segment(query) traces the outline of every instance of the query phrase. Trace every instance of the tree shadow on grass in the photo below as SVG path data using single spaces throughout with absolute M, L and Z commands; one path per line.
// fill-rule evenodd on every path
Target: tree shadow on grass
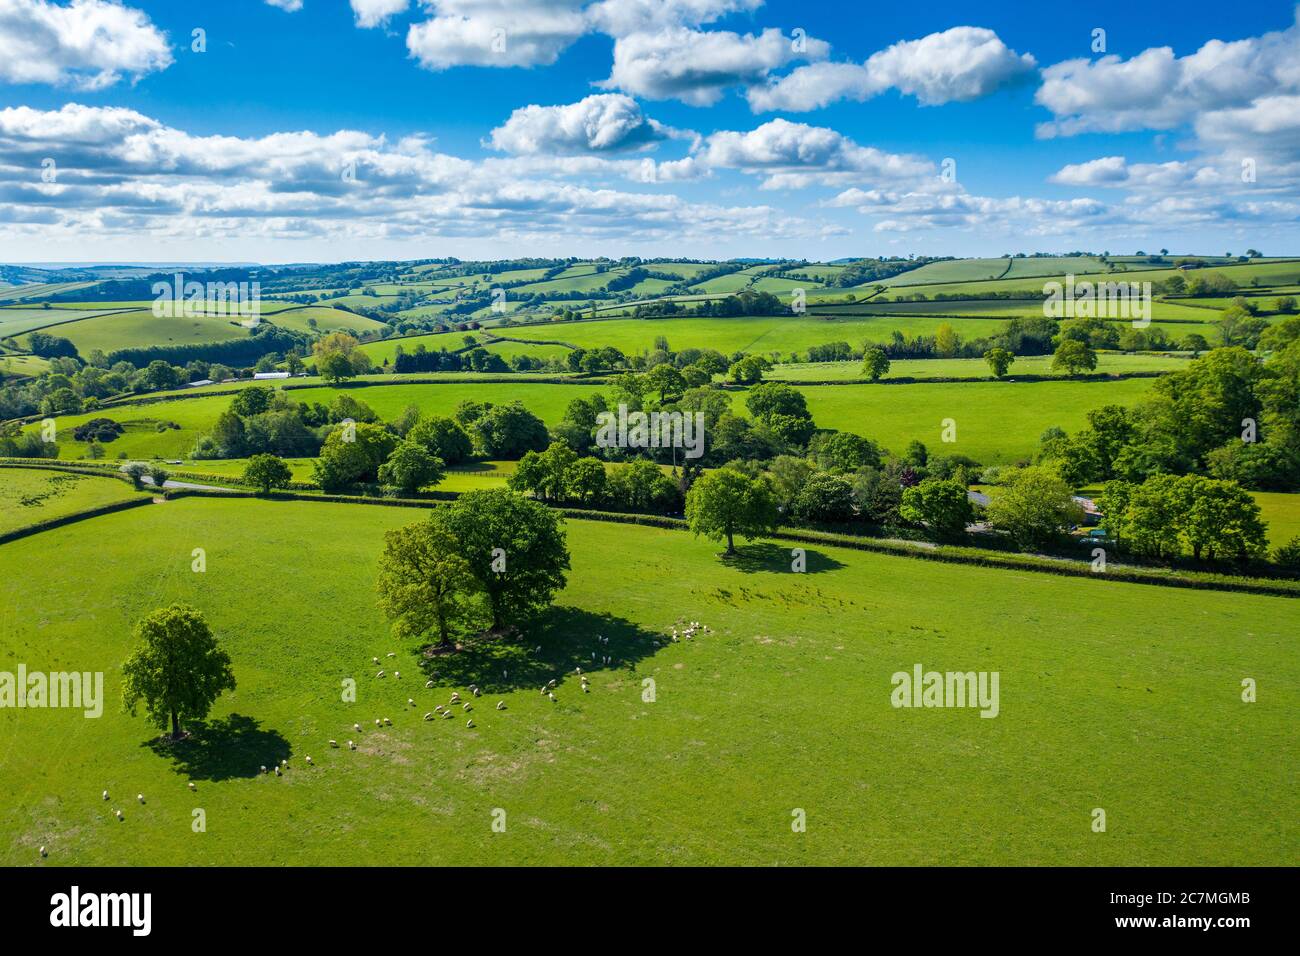
M 736 553 L 729 556 L 724 555 L 722 559 L 727 566 L 746 573 L 766 572 L 792 573 L 793 548 L 800 548 L 805 552 L 806 569 L 803 573 L 813 574 L 835 570 L 845 567 L 841 562 L 821 552 L 813 550 L 803 543 L 784 545 L 768 542 L 761 542 L 737 547 Z
M 192 721 L 187 725 L 189 736 L 174 743 L 165 738 L 155 738 L 143 744 L 160 756 L 170 758 L 177 772 L 193 780 L 221 781 L 234 778 L 258 776 L 261 766 L 270 767 L 289 757 L 291 752 L 290 744 L 279 732 L 262 729 L 259 722 L 247 716 L 233 714 L 227 717 L 210 721 Z
M 538 691 L 553 678 L 560 687 L 569 681 L 580 692 L 577 667 L 585 674 L 633 669 L 667 643 L 668 638 L 608 613 L 596 613 L 576 608 L 553 606 L 529 626 L 527 633 L 518 639 L 467 640 L 459 651 L 423 659 L 420 664 L 426 679 L 461 690 L 474 683 L 486 694 L 503 693 L 521 689 Z

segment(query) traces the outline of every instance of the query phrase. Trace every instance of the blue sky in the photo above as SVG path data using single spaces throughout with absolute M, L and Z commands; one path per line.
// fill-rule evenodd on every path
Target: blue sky
M 119 0 L 0 0 L 0 258 L 11 261 L 196 259 L 280 261 L 538 255 L 840 256 L 910 254 L 995 256 L 1010 251 L 1135 250 L 1296 253 L 1300 231 L 1300 32 L 1291 3 L 1201 4 L 873 4 L 728 0 L 235 0 L 220 4 Z M 204 50 L 191 49 L 194 29 L 203 30 Z

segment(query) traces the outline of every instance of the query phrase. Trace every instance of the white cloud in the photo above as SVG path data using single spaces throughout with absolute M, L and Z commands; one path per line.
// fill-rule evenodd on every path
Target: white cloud
M 1043 82 L 1035 100 L 1054 114 L 1054 119 L 1038 127 L 1040 137 L 1067 136 L 1085 132 L 1115 132 L 1143 129 L 1171 129 L 1212 111 L 1244 108 L 1263 96 L 1300 93 L 1300 26 L 1294 25 L 1285 30 L 1232 42 L 1210 40 L 1192 54 L 1179 58 L 1170 47 L 1150 48 L 1127 60 L 1111 54 L 1096 60 L 1074 59 L 1043 69 Z
M 359 236 L 398 241 L 440 236 L 461 239 L 496 238 L 516 245 L 573 243 L 585 240 L 707 242 L 721 233 L 765 239 L 812 235 L 821 227 L 765 205 L 698 204 L 661 188 L 639 190 L 608 185 L 604 181 L 665 184 L 709 174 L 692 158 L 656 164 L 648 158 L 608 160 L 600 156 L 523 156 L 475 161 L 435 151 L 428 138 L 413 136 L 394 142 L 360 131 L 276 133 L 259 137 L 197 136 L 131 110 L 70 104 L 59 110 L 0 109 L 0 220 L 10 237 L 40 227 L 45 244 L 62 237 L 176 236 L 190 242 L 201 236 L 237 239 L 354 238 Z M 45 155 L 56 158 L 58 174 L 54 183 L 42 183 L 31 171 Z
M 303 6 L 303 0 L 264 0 L 267 4 L 287 12 L 297 12 L 301 10 Z
M 350 4 L 355 16 L 356 25 L 361 28 L 373 28 L 383 25 L 392 17 L 403 12 L 408 8 L 409 0 L 350 0 Z
M 696 158 L 707 167 L 733 169 L 764 176 L 763 188 L 802 188 L 812 185 L 914 181 L 934 174 L 933 164 L 921 157 L 888 153 L 875 148 L 862 146 L 832 129 L 775 119 L 748 132 L 722 131 L 708 136 Z
M 829 44 L 810 37 L 798 42 L 771 27 L 756 35 L 743 35 L 728 31 L 697 31 L 682 27 L 669 27 L 656 32 L 633 33 L 616 39 L 612 74 L 600 86 L 619 89 L 649 99 L 677 99 L 692 105 L 707 106 L 716 102 L 731 87 L 752 85 L 764 80 L 770 71 L 796 59 L 818 59 L 828 54 Z
M 635 100 L 623 94 L 595 94 L 572 104 L 557 106 L 530 105 L 515 110 L 504 124 L 491 132 L 489 141 L 492 148 L 515 154 L 569 154 L 610 152 L 648 148 L 672 135 L 673 131 L 644 115 Z
M 425 5 L 436 14 L 427 21 L 411 25 L 407 38 L 408 51 L 427 69 L 440 70 L 463 65 L 511 67 L 527 67 L 553 64 L 560 53 L 588 30 L 582 0 L 426 0 Z
M 173 59 L 164 34 L 155 27 L 144 12 L 106 0 L 72 0 L 66 6 L 44 0 L 3 0 L 0 4 L 0 79 L 13 83 L 40 83 L 72 86 L 93 91 L 113 85 L 125 74 L 136 77 L 168 67 Z
M 614 37 L 677 25 L 696 26 L 711 22 L 726 14 L 752 11 L 763 5 L 763 0 L 602 0 L 588 7 L 589 19 L 595 29 Z
M 915 40 L 899 42 L 873 55 L 864 64 L 820 63 L 801 67 L 766 86 L 754 86 L 747 95 L 755 112 L 775 110 L 805 111 L 822 107 L 841 99 L 865 100 L 892 88 L 916 97 L 925 106 L 975 99 L 1028 75 L 1036 65 L 1033 56 L 1012 51 L 991 29 L 961 26 Z

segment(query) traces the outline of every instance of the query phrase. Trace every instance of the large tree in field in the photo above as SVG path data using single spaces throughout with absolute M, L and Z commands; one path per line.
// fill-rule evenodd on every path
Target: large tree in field
M 223 691 L 234 690 L 236 685 L 229 657 L 218 645 L 201 613 L 195 608 L 180 603 L 166 608 L 155 610 L 137 624 L 135 631 L 137 646 L 123 666 L 123 706 L 133 716 L 138 704 L 143 703 L 149 720 L 160 729 L 170 728 L 173 739 L 178 738 L 186 721 L 205 718 L 217 698 Z
M 433 512 L 432 520 L 460 541 L 463 555 L 487 594 L 494 630 L 522 622 L 550 604 L 556 592 L 564 586 L 570 563 L 561 516 L 543 505 L 504 488 L 467 492 L 454 502 Z
M 730 468 L 724 468 L 700 477 L 691 487 L 686 499 L 686 515 L 690 528 L 697 536 L 702 534 L 712 540 L 726 540 L 728 555 L 735 553 L 734 536 L 739 534 L 749 540 L 775 530 L 779 515 L 774 494 L 766 477 L 752 479 Z
M 1057 347 L 1051 366 L 1052 370 L 1065 370 L 1071 377 L 1085 371 L 1094 371 L 1097 365 L 1097 357 L 1095 352 L 1087 343 L 1071 338 L 1064 338 Z
M 483 589 L 462 552 L 464 548 L 454 535 L 430 520 L 388 532 L 385 536 L 385 548 L 380 557 L 378 582 L 379 606 L 391 621 L 394 634 L 402 638 L 435 636 L 440 646 L 451 646 L 453 630 L 467 622 L 473 614 L 472 597 Z
M 262 453 L 254 455 L 249 459 L 244 471 L 243 478 L 245 483 L 256 488 L 263 494 L 268 494 L 272 488 L 286 488 L 292 480 L 292 470 L 281 458 L 271 454 Z
M 418 492 L 422 487 L 440 482 L 446 476 L 442 460 L 430 455 L 421 443 L 405 440 L 400 442 L 377 471 L 378 479 L 382 485 L 396 488 L 407 494 Z

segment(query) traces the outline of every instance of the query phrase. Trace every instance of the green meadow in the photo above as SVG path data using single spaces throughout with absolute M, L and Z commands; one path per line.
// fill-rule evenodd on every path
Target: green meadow
M 987 378 L 993 375 L 984 359 L 899 359 L 891 361 L 890 370 L 882 377 L 885 381 L 901 378 Z M 834 381 L 857 380 L 864 378 L 861 361 L 787 364 L 776 365 L 765 374 L 765 378 L 795 384 L 802 381 Z M 1190 357 L 1170 354 L 1099 352 L 1096 373 L 1114 374 L 1176 371 L 1187 366 Z M 1017 356 L 1006 377 L 1013 380 L 1019 375 L 1067 377 L 1064 373 L 1051 370 L 1052 355 L 1039 356 Z
M 807 575 L 790 574 L 788 546 L 758 542 L 724 565 L 715 545 L 674 530 L 568 521 L 572 569 L 555 606 L 519 644 L 497 643 L 430 662 L 391 636 L 375 605 L 375 564 L 385 530 L 424 519 L 420 511 L 364 505 L 183 499 L 84 522 L 0 546 L 0 659 L 38 670 L 102 671 L 106 704 L 97 719 L 72 710 L 0 709 L 0 863 L 5 865 L 580 864 L 755 864 L 1287 865 L 1295 859 L 1300 803 L 1295 777 L 1300 666 L 1292 649 L 1300 608 L 1292 599 L 1152 587 L 946 564 L 823 547 L 809 549 Z M 164 746 L 143 719 L 119 711 L 120 673 L 138 618 L 175 600 L 197 605 L 230 655 L 237 682 L 188 745 Z M 924 669 L 998 672 L 999 714 L 984 720 L 976 709 L 894 709 L 892 674 Z M 420 718 L 473 681 L 485 689 L 467 722 Z M 681 644 L 666 641 L 674 624 L 696 619 L 711 631 Z M 1242 676 L 1260 680 L 1258 703 L 1240 701 Z M 1091 830 L 1096 807 L 1107 813 L 1105 834 Z M 591 693 L 581 694 L 574 667 L 590 674 Z M 206 550 L 206 572 L 191 571 L 197 547 Z M 357 681 L 356 702 L 343 701 L 344 680 Z M 258 769 L 287 759 L 283 778 Z M 795 812 L 806 815 L 806 833 L 791 832 Z M 372 657 L 384 660 L 389 677 L 376 680 Z M 505 811 L 506 832 L 492 830 L 496 810 Z M 556 703 L 537 690 L 556 678 Z M 205 832 L 192 829 L 195 809 L 203 810 Z M 598 646 L 613 662 L 591 662 Z
M 0 534 L 42 522 L 138 497 L 142 494 L 133 490 L 130 484 L 114 478 L 76 474 L 58 471 L 27 468 L 3 467 L 0 471 Z

